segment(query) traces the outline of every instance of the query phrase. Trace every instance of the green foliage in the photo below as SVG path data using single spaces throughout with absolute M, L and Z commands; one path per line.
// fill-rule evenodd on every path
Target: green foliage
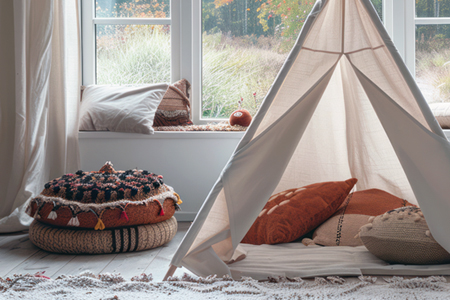
M 450 25 L 416 25 L 416 50 L 421 51 L 430 51 L 444 49 L 450 47 Z
M 164 18 L 169 15 L 170 11 L 170 7 L 169 6 L 170 0 L 100 0 L 96 0 L 96 17 L 116 17 L 120 18 L 127 17 L 136 17 L 159 18 Z
M 259 22 L 257 9 L 260 7 L 261 3 L 259 0 L 240 0 L 236 1 L 232 0 L 202 0 L 202 26 L 203 32 L 212 33 L 221 32 L 228 35 L 233 36 L 253 35 L 257 37 L 262 35 L 267 36 L 273 34 L 275 28 L 273 23 L 271 26 L 269 31 L 263 29 L 262 25 Z
M 265 30 L 269 30 L 268 24 L 272 21 L 278 23 L 276 27 L 280 35 L 295 40 L 307 17 L 313 6 L 314 2 L 313 0 L 269 0 L 261 5 L 258 17 Z
M 450 17 L 450 0 L 416 0 L 416 16 L 419 17 Z
M 212 35 L 203 34 L 203 84 L 202 88 L 203 100 L 202 104 L 203 110 L 203 117 L 208 118 L 228 118 L 234 110 L 238 109 L 238 101 L 243 98 L 242 107 L 248 110 L 254 116 L 285 59 L 286 54 L 279 54 L 273 51 L 269 48 L 265 49 L 250 45 L 244 46 L 236 41 L 231 43 L 227 42 L 228 38 L 219 33 Z
M 383 20 L 383 0 L 371 0 L 372 4 L 377 12 L 377 13 L 381 20 Z

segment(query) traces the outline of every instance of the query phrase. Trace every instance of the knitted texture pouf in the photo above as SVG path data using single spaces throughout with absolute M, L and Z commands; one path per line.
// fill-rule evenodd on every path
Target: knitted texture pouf
M 33 244 L 42 249 L 50 252 L 76 254 L 97 254 L 116 253 L 138 251 L 150 249 L 158 247 L 170 241 L 175 235 L 177 231 L 177 222 L 174 216 L 169 219 L 159 223 L 102 230 L 102 231 L 90 229 L 73 229 L 56 227 L 42 223 L 36 220 L 33 221 L 29 230 L 29 237 Z

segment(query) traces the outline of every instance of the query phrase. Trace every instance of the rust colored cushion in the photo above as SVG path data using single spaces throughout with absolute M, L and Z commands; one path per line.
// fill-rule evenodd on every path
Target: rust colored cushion
M 370 189 L 356 192 L 349 195 L 338 210 L 325 222 L 314 231 L 313 238 L 314 243 L 326 246 L 359 246 L 364 245 L 360 239 L 354 237 L 358 234 L 359 228 L 367 223 L 370 216 L 376 216 L 397 208 L 407 206 L 413 205 L 407 201 L 382 190 L 376 189 Z
M 172 188 L 163 182 L 163 176 L 137 169 L 124 171 L 116 171 L 108 161 L 99 171 L 87 172 L 80 170 L 75 173 L 66 174 L 45 184 L 44 189 L 39 195 L 31 200 L 27 208 L 28 214 L 43 223 L 63 227 L 75 227 L 102 230 L 106 228 L 149 224 L 161 222 L 171 218 L 181 202 L 178 195 Z
M 192 122 L 190 118 L 190 110 L 189 93 L 190 83 L 185 79 L 183 79 L 171 85 L 170 85 L 162 99 L 157 109 L 153 123 L 153 127 L 168 126 L 179 126 L 192 125 Z
M 258 245 L 263 244 L 271 244 L 291 242 L 309 232 L 330 217 L 339 207 L 345 199 L 357 181 L 358 180 L 353 178 L 346 181 L 317 183 L 300 188 L 290 189 L 274 195 L 269 200 L 248 232 L 241 243 L 246 243 Z

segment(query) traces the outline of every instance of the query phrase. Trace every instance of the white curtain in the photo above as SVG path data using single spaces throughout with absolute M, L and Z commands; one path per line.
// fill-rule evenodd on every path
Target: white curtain
M 1 165 L 6 167 L 2 172 L 9 175 L 2 182 L 0 199 L 0 232 L 11 232 L 26 229 L 33 220 L 24 213 L 28 200 L 40 193 L 45 182 L 69 172 L 75 172 L 79 166 L 78 139 L 78 113 L 80 81 L 80 42 L 78 18 L 78 0 L 14 0 L 15 95 L 14 105 L 3 105 L 2 109 L 9 109 L 7 126 L 0 129 L 15 131 L 3 143 L 9 143 L 13 149 L 7 153 L 0 153 Z

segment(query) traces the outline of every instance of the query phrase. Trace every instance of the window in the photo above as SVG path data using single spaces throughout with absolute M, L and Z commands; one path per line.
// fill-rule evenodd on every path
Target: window
M 274 0 L 269 2 L 265 1 L 243 0 L 202 0 L 202 117 L 207 119 L 228 118 L 240 105 L 254 115 L 272 84 L 291 49 L 307 16 L 313 7 L 315 0 Z
M 436 102 L 450 102 L 450 0 L 434 0 L 432 1 L 418 0 L 415 5 L 415 58 L 416 56 L 415 70 L 416 80 L 424 96 L 429 103 Z
M 179 54 L 178 40 L 179 32 L 179 22 L 173 20 L 173 16 L 179 15 L 179 1 L 161 0 L 82 0 L 83 72 L 83 84 L 142 84 L 166 82 L 177 76 L 174 64 L 179 60 L 175 59 Z
M 383 0 L 386 8 L 384 12 L 386 15 L 385 25 L 397 48 L 404 60 L 408 68 L 415 78 L 418 85 L 428 103 L 437 102 L 450 102 L 450 49 L 450 0 Z
M 250 111 L 253 116 L 263 100 L 296 40 L 299 33 L 316 0 L 273 0 L 269 1 L 253 0 L 202 0 L 202 76 L 201 80 L 202 86 L 202 108 L 201 117 L 207 119 L 227 118 L 235 110 L 240 106 Z M 382 12 L 382 0 L 371 0 L 381 18 Z
M 188 79 L 192 85 L 192 104 L 193 120 L 195 124 L 227 118 L 240 104 L 254 114 L 263 100 L 292 46 L 315 0 L 106 0 L 82 0 L 83 66 L 83 84 L 133 84 L 175 81 L 182 78 Z M 450 101 L 450 0 L 371 0 L 411 73 L 415 75 L 420 88 L 429 102 Z

